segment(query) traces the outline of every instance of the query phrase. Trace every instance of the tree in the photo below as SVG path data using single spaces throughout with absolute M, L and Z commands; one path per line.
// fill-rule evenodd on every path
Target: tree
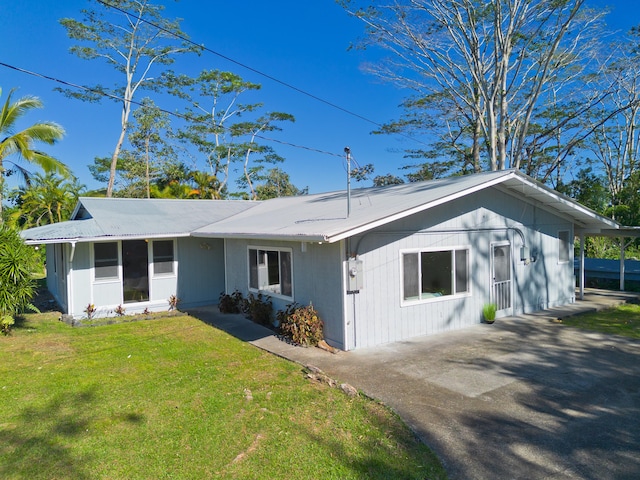
M 268 174 L 266 175 L 264 183 L 255 188 L 256 194 L 258 200 L 264 200 L 274 198 L 290 196 L 306 195 L 308 192 L 308 187 L 300 189 L 291 183 L 289 175 L 282 170 L 276 167 L 269 170 Z
M 132 146 L 135 150 L 134 155 L 140 158 L 141 162 L 144 166 L 144 180 L 146 197 L 150 199 L 150 187 L 152 176 L 157 170 L 156 164 L 161 162 L 163 158 L 170 158 L 174 157 L 173 150 L 165 140 L 166 133 L 169 127 L 169 123 L 168 114 L 160 110 L 150 98 L 143 99 L 142 104 L 133 114 L 136 123 L 129 135 L 129 140 Z
M 46 172 L 56 172 L 66 175 L 68 171 L 67 167 L 59 161 L 47 154 L 35 149 L 34 144 L 40 142 L 52 145 L 64 137 L 64 129 L 59 125 L 53 122 L 39 122 L 17 132 L 19 120 L 31 110 L 44 107 L 39 98 L 32 96 L 25 96 L 12 103 L 12 96 L 15 90 L 12 90 L 7 97 L 0 113 L 0 165 L 0 223 L 2 223 L 2 208 L 5 178 L 5 165 L 9 158 L 14 157 L 18 160 L 24 160 L 41 168 Z M 16 168 L 24 174 L 29 173 L 17 164 L 13 163 Z M 0 96 L 2 92 L 0 88 Z
M 121 105 L 120 132 L 111 159 L 106 196 L 111 197 L 113 193 L 119 155 L 126 137 L 133 101 L 139 89 L 152 86 L 151 72 L 156 66 L 172 64 L 176 54 L 197 51 L 195 47 L 183 40 L 186 36 L 180 29 L 178 20 L 165 19 L 162 15 L 163 6 L 150 4 L 147 0 L 113 0 L 108 6 L 100 2 L 99 9 L 82 10 L 82 21 L 66 18 L 60 20 L 70 38 L 78 43 L 71 48 L 71 52 L 80 58 L 88 60 L 101 60 L 121 74 L 121 81 L 111 88 L 100 85 L 95 85 L 82 92 L 74 90 L 62 90 L 66 95 L 86 101 L 99 101 L 106 96 L 117 98 Z
M 0 329 L 6 334 L 13 323 L 13 317 L 26 308 L 36 310 L 31 302 L 36 290 L 36 284 L 32 274 L 37 271 L 40 264 L 37 252 L 23 242 L 18 232 L 3 223 L 0 227 Z
M 163 77 L 163 83 L 170 86 L 170 92 L 187 103 L 184 116 L 187 120 L 187 125 L 178 131 L 176 136 L 189 147 L 193 147 L 202 156 L 209 174 L 216 178 L 218 191 L 215 198 L 221 198 L 229 185 L 231 163 L 243 163 L 243 173 L 239 186 L 249 188 L 251 197 L 255 199 L 254 182 L 260 179 L 264 163 L 277 163 L 284 160 L 270 147 L 257 142 L 262 133 L 280 130 L 279 122 L 294 121 L 293 115 L 280 112 L 258 113 L 263 103 L 241 103 L 246 94 L 260 90 L 261 85 L 244 80 L 234 73 L 215 70 L 204 70 L 196 77 L 166 72 Z M 252 160 L 258 155 L 258 160 Z
M 427 116 L 426 128 L 437 129 L 439 140 L 450 142 L 463 153 L 464 162 L 473 166 L 474 171 L 480 171 L 482 151 L 489 169 L 520 168 L 527 155 L 535 155 L 545 143 L 556 141 L 558 131 L 565 133 L 566 122 L 601 101 L 605 93 L 586 85 L 585 74 L 594 72 L 593 47 L 603 13 L 586 9 L 582 0 L 399 0 L 390 5 L 365 8 L 352 7 L 357 1 L 344 0 L 343 4 L 351 14 L 363 21 L 367 27 L 367 45 L 381 46 L 392 53 L 382 65 L 371 66 L 370 71 L 399 85 L 410 88 L 415 94 L 405 105 L 410 115 L 390 125 L 389 131 L 420 129 Z M 546 116 L 548 121 L 534 132 L 534 122 L 543 118 L 540 113 L 563 98 L 564 115 L 560 117 Z M 552 161 L 557 165 L 583 136 L 572 131 L 572 140 L 565 142 Z M 418 109 L 421 115 L 412 115 Z
M 17 208 L 13 215 L 13 223 L 18 225 L 22 228 L 27 228 L 65 221 L 70 218 L 82 190 L 84 186 L 79 184 L 75 177 L 63 178 L 53 173 L 42 174 L 36 173 L 31 179 L 28 185 L 18 190 L 14 197 Z

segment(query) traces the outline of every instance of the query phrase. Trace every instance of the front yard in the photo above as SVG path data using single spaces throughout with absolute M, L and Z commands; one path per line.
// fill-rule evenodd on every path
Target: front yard
M 30 315 L 7 337 L 0 337 L 0 479 L 132 479 L 275 478 L 282 479 L 353 478 L 426 479 L 445 478 L 444 470 L 429 449 L 419 442 L 397 416 L 376 402 L 361 397 L 349 398 L 339 390 L 307 380 L 299 366 L 272 356 L 188 316 L 183 316 L 95 327 L 72 328 L 58 321 L 55 313 Z

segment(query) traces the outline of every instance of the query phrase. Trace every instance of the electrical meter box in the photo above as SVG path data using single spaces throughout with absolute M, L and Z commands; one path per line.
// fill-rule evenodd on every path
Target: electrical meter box
M 358 260 L 352 259 L 347 262 L 347 293 L 356 293 L 363 288 L 363 264 L 362 260 Z

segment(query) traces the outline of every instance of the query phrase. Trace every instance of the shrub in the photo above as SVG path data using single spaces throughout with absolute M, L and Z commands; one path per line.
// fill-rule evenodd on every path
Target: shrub
M 32 247 L 25 245 L 18 232 L 0 223 L 0 317 L 2 324 L 1 328 L 3 333 L 8 333 L 13 323 L 13 317 L 26 309 L 38 311 L 31 302 L 36 290 L 36 284 L 31 273 L 38 271 L 40 267 L 38 254 Z
M 231 294 L 226 294 L 225 292 L 221 292 L 218 306 L 221 313 L 240 313 L 243 299 L 241 292 L 236 290 Z
M 14 318 L 10 315 L 5 315 L 0 317 L 0 331 L 4 336 L 9 335 L 11 328 L 15 323 L 15 322 Z
M 311 303 L 307 306 L 302 306 L 295 303 L 286 306 L 286 310 L 278 312 L 277 317 L 280 323 L 280 330 L 282 335 L 290 339 L 297 344 L 307 346 L 314 346 L 323 340 L 323 323 Z
M 252 293 L 245 299 L 241 300 L 241 311 L 256 323 L 267 326 L 271 326 L 273 318 L 273 306 L 270 297 L 266 297 L 259 293 L 256 297 Z
M 126 311 L 126 310 L 122 305 L 118 305 L 115 309 L 114 311 L 117 316 L 124 316 Z

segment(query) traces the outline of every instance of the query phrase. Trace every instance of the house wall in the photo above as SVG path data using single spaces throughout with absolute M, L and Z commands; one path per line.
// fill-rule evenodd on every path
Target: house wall
M 558 263 L 558 230 L 568 230 L 573 239 L 572 223 L 531 204 L 495 189 L 489 189 L 392 223 L 363 235 L 350 239 L 348 250 L 357 253 L 357 258 L 363 262 L 363 287 L 357 294 L 345 295 L 343 302 L 354 306 L 345 310 L 348 321 L 354 325 L 353 332 L 349 337 L 347 349 L 360 348 L 463 327 L 482 322 L 482 306 L 490 301 L 491 265 L 492 244 L 506 242 L 511 245 L 513 286 L 512 295 L 512 309 L 500 313 L 506 315 L 529 312 L 574 301 L 575 283 L 573 276 L 573 249 L 570 247 L 570 261 L 563 264 Z M 469 246 L 470 293 L 457 297 L 440 297 L 424 303 L 402 305 L 402 249 L 421 249 L 458 247 Z M 521 233 L 536 260 L 528 264 L 519 260 L 522 242 Z
M 68 244 L 50 244 L 46 246 L 46 276 L 47 288 L 55 299 L 62 310 L 66 312 L 68 303 L 67 294 L 67 256 Z
M 177 296 L 180 300 L 179 308 L 188 308 L 217 303 L 220 294 L 225 288 L 224 263 L 224 242 L 220 239 L 189 238 L 178 238 L 177 258 L 179 263 L 178 270 Z
M 308 305 L 311 301 L 324 323 L 325 338 L 330 344 L 344 349 L 342 275 L 343 268 L 342 259 L 343 255 L 341 243 L 329 244 L 306 243 L 296 242 L 278 242 L 272 241 L 227 239 L 225 243 L 226 261 L 226 290 L 228 294 L 237 289 L 246 297 L 249 293 L 248 247 L 268 247 L 291 248 L 292 255 L 293 300 L 271 295 L 274 311 L 284 309 L 288 304 L 295 302 L 301 305 Z
M 95 280 L 93 270 L 93 243 L 78 243 L 75 248 L 69 279 L 69 308 L 63 308 L 64 312 L 70 314 L 75 318 L 86 318 L 86 308 L 90 303 L 95 305 L 96 309 L 95 317 L 113 316 L 117 307 L 122 304 L 128 314 L 142 313 L 146 308 L 150 311 L 168 310 L 168 300 L 171 295 L 177 295 L 180 300 L 179 308 L 190 308 L 217 302 L 220 292 L 224 290 L 224 262 L 223 241 L 218 239 L 207 239 L 205 243 L 201 239 L 187 238 L 179 238 L 174 245 L 174 260 L 176 267 L 174 274 L 149 275 L 149 301 L 123 304 L 122 271 L 120 264 L 119 279 Z M 48 268 L 48 282 L 50 290 L 62 297 L 61 284 L 53 270 Z M 52 254 L 59 247 L 70 249 L 67 244 L 51 248 Z

